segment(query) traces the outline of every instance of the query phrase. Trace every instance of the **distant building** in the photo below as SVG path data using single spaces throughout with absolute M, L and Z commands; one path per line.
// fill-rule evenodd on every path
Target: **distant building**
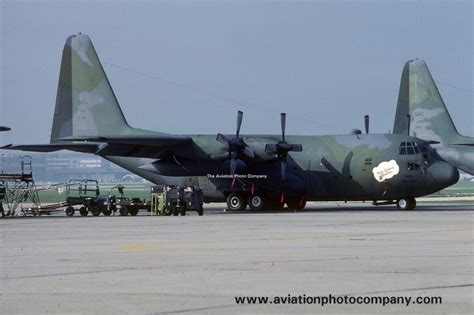
M 95 179 L 102 182 L 114 182 L 126 180 L 127 181 L 141 181 L 141 178 L 118 166 L 100 157 L 88 154 L 65 152 L 58 153 L 38 154 L 29 154 L 32 158 L 32 167 L 35 180 L 41 182 L 63 182 L 72 179 Z M 19 160 L 10 156 L 8 162 L 11 168 Z

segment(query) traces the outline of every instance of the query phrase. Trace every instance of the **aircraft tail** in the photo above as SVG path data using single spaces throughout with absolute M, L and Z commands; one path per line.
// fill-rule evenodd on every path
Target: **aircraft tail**
M 96 136 L 149 134 L 153 132 L 132 128 L 128 125 L 90 39 L 86 34 L 79 34 L 68 37 L 63 50 L 60 74 L 50 143 L 56 143 L 61 138 L 75 136 Z
M 446 107 L 437 87 L 425 62 L 419 58 L 406 62 L 402 73 L 396 113 L 394 124 L 393 133 L 407 133 L 408 122 L 407 121 L 407 115 L 410 114 L 410 135 L 429 141 L 436 141 L 445 144 L 453 144 L 462 140 L 463 136 L 459 135 Z

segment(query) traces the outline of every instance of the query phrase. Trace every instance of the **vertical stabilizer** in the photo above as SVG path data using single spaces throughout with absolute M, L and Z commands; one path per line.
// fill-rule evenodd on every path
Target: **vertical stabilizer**
M 407 127 L 410 128 L 410 135 L 429 141 L 435 141 L 447 144 L 455 140 L 459 135 L 427 66 L 423 60 L 419 59 L 416 59 L 406 62 L 402 74 L 393 132 L 396 133 L 407 133 Z M 409 125 L 405 116 L 409 114 L 411 118 Z
M 79 34 L 68 37 L 63 50 L 60 74 L 55 109 L 51 137 L 51 143 L 56 142 L 57 139 L 70 136 L 89 136 L 124 135 L 137 133 L 138 130 L 131 128 L 126 121 L 90 39 L 86 34 Z

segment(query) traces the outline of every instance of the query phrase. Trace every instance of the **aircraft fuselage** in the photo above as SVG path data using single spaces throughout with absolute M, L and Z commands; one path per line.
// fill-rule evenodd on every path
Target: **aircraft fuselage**
M 307 201 L 326 200 L 396 200 L 407 196 L 416 197 L 436 192 L 457 182 L 459 174 L 456 169 L 440 159 L 430 146 L 415 138 L 402 135 L 385 134 L 353 135 L 303 136 L 287 136 L 287 142 L 303 144 L 303 152 L 290 152 L 287 165 L 288 175 L 285 181 L 281 181 L 280 164 L 276 156 L 272 161 L 261 148 L 267 143 L 276 143 L 280 136 L 266 135 L 241 136 L 248 146 L 254 149 L 256 154 L 264 159 L 247 164 L 244 156 L 240 157 L 235 177 L 229 174 L 229 163 L 227 158 L 217 161 L 209 157 L 225 154 L 226 147 L 215 140 L 215 135 L 190 136 L 202 152 L 202 159 L 197 160 L 169 158 L 160 160 L 143 158 L 105 156 L 105 158 L 157 184 L 199 185 L 204 189 L 206 201 L 224 201 L 227 193 L 234 191 L 254 192 L 262 191 L 276 199 L 283 193 L 290 196 L 303 196 Z

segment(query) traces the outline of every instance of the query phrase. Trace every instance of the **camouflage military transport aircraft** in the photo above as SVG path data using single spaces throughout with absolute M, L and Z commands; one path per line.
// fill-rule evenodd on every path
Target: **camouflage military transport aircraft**
M 419 59 L 407 61 L 404 67 L 402 74 L 399 94 L 393 132 L 397 134 L 407 134 L 409 129 L 409 134 L 415 137 L 431 142 L 432 146 L 442 159 L 469 174 L 474 175 L 474 138 L 460 135 L 457 131 L 434 81 L 426 64 L 423 60 Z M 410 120 L 406 119 L 409 114 Z
M 458 170 L 440 159 L 427 142 L 402 134 L 369 134 L 368 115 L 365 120 L 366 134 L 357 131 L 347 135 L 307 136 L 285 136 L 286 114 L 281 114 L 281 135 L 240 135 L 243 112 L 238 112 L 236 133 L 231 135 L 174 135 L 133 128 L 128 125 L 121 110 L 89 37 L 83 34 L 77 34 L 68 38 L 64 47 L 50 144 L 38 145 L 7 145 L 6 149 L 47 152 L 65 149 L 96 154 L 157 184 L 199 185 L 205 192 L 205 202 L 226 201 L 229 209 L 242 210 L 248 205 L 251 209 L 278 208 L 286 204 L 293 209 L 302 209 L 307 201 L 372 201 L 376 204 L 396 204 L 403 209 L 414 209 L 416 204 L 415 197 L 426 195 L 456 183 L 459 177 Z

